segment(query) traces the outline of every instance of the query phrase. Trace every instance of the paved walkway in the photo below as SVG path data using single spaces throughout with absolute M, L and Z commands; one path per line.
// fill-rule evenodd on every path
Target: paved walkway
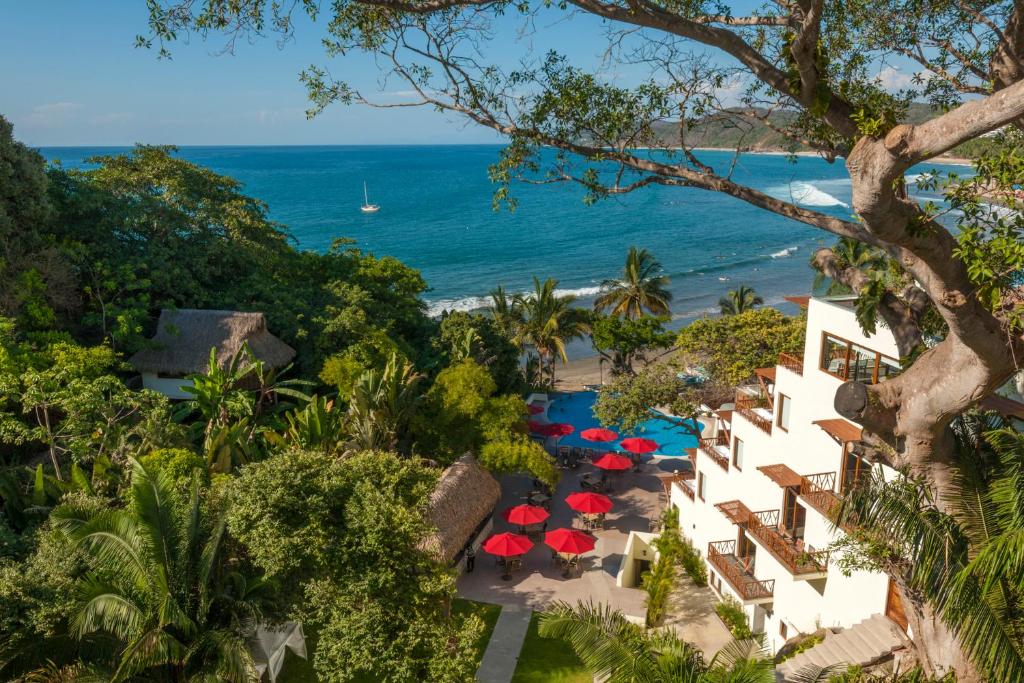
M 506 605 L 502 609 L 480 664 L 476 678 L 481 683 L 510 683 L 514 674 L 531 618 L 532 610 L 513 605 Z
M 665 625 L 674 628 L 680 638 L 697 647 L 703 652 L 707 661 L 732 640 L 730 632 L 715 612 L 716 597 L 709 587 L 698 587 L 680 568 L 675 587 L 670 595 L 666 613 Z

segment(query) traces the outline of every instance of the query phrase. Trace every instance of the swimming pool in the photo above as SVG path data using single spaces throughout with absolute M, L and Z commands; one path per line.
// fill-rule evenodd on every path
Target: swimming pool
M 576 392 L 572 393 L 553 395 L 553 401 L 548 410 L 548 419 L 552 422 L 563 422 L 571 424 L 575 427 L 575 432 L 559 440 L 559 446 L 575 446 L 595 448 L 618 448 L 618 442 L 603 444 L 586 441 L 580 437 L 580 432 L 588 428 L 601 426 L 593 414 L 593 406 L 597 396 L 596 392 Z M 685 449 L 697 447 L 697 440 L 681 428 L 673 425 L 664 420 L 652 418 L 629 433 L 620 433 L 620 437 L 639 436 L 651 439 L 659 444 L 659 448 L 653 455 L 673 457 L 685 456 Z

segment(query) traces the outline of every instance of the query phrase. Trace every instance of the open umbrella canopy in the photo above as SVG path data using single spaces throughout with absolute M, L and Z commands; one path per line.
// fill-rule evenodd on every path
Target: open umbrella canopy
M 592 550 L 595 546 L 595 539 L 591 536 L 580 531 L 572 529 L 561 528 L 545 533 L 545 544 L 558 552 L 578 555 Z
M 600 442 L 609 442 L 614 441 L 618 438 L 618 434 L 611 430 L 604 428 L 590 428 L 581 432 L 580 436 L 587 441 Z
M 566 501 L 570 508 L 578 512 L 589 514 L 599 514 L 606 513 L 611 510 L 613 504 L 610 498 L 604 495 L 591 492 L 577 492 L 567 496 Z
M 541 507 L 526 504 L 522 504 L 510 508 L 505 511 L 504 516 L 505 520 L 512 524 L 525 525 L 536 524 L 542 522 L 550 516 L 549 512 Z
M 620 471 L 629 469 L 633 466 L 633 462 L 627 457 L 611 453 L 607 453 L 593 463 L 594 466 L 605 470 Z
M 490 554 L 502 557 L 518 556 L 524 554 L 532 548 L 533 544 L 526 536 L 512 533 L 503 533 L 490 536 L 483 544 L 482 549 Z
M 539 434 L 543 434 L 544 430 L 548 425 L 550 423 L 545 423 L 534 420 L 528 420 L 527 425 L 530 432 Z
M 526 407 L 531 415 L 537 415 L 544 412 L 545 408 L 543 406 L 535 404 L 530 404 Z
M 638 437 L 631 437 L 623 440 L 620 445 L 623 449 L 633 453 L 642 454 L 653 452 L 659 448 L 659 444 L 652 440 Z
M 576 429 L 571 424 L 563 423 L 549 423 L 544 426 L 540 433 L 550 437 L 562 437 L 573 433 Z

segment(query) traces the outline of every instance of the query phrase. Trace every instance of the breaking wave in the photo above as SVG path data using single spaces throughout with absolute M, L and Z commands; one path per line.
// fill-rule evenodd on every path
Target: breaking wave
M 470 297 L 427 300 L 427 315 L 433 318 L 440 317 L 445 311 L 452 312 L 468 312 L 482 309 L 490 305 L 491 301 L 490 296 L 468 296 Z M 558 296 L 592 297 L 597 295 L 601 290 L 598 285 L 573 289 L 556 289 L 554 293 Z M 509 292 L 510 296 L 514 293 Z
M 836 206 L 848 207 L 848 204 L 842 201 L 833 195 L 826 192 L 809 182 L 795 181 L 786 186 L 774 187 L 768 193 L 784 199 L 789 199 L 801 205 L 821 207 Z
M 783 258 L 787 257 L 799 250 L 799 246 L 791 246 L 793 247 L 788 247 L 777 252 L 770 254 L 771 259 Z

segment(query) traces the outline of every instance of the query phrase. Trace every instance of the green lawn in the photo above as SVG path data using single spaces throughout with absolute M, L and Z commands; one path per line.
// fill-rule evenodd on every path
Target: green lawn
M 541 638 L 538 633 L 539 613 L 534 613 L 531 619 L 512 683 L 591 683 L 593 679 L 592 674 L 584 668 L 582 663 L 571 649 L 568 644 L 561 640 Z
M 483 603 L 457 598 L 453 601 L 452 608 L 453 615 L 461 617 L 475 614 L 483 620 L 485 628 L 478 642 L 478 650 L 477 661 L 479 663 L 501 611 L 501 606 Z M 284 665 L 278 678 L 278 683 L 317 683 L 318 680 L 313 669 L 311 658 L 315 648 L 316 634 L 306 627 L 307 651 L 311 657 L 306 661 L 288 650 Z

